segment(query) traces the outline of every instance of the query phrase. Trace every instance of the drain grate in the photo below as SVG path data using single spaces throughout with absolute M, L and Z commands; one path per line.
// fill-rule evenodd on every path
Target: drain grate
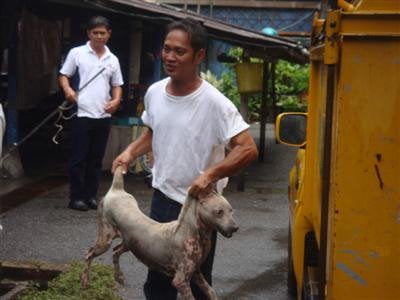
M 51 280 L 67 269 L 67 265 L 57 265 L 44 262 L 30 262 L 8 261 L 0 261 L 0 300 L 10 300 L 17 299 L 17 297 L 28 285 L 29 281 L 34 281 L 44 286 L 47 286 L 47 282 Z
M 20 282 L 7 281 L 3 282 L 0 282 L 0 299 L 3 300 L 10 300 L 17 299 L 17 296 L 28 286 L 28 282 Z

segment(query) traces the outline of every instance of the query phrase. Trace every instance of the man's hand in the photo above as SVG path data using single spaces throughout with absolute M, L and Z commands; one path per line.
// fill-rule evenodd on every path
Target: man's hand
M 112 168 L 112 173 L 114 173 L 116 168 L 120 166 L 122 166 L 124 175 L 126 173 L 130 165 L 134 159 L 134 158 L 131 154 L 129 148 L 124 151 L 113 161 Z
M 152 140 L 152 131 L 147 127 L 142 133 L 139 138 L 132 142 L 113 162 L 112 169 L 113 174 L 118 166 L 122 166 L 123 170 L 125 173 L 132 162 L 138 157 L 152 150 L 151 146 Z
M 120 104 L 120 101 L 122 93 L 122 88 L 119 86 L 112 86 L 111 89 L 111 98 L 112 98 L 105 106 L 105 112 L 112 114 L 117 110 Z
M 77 96 L 76 92 L 71 88 L 69 87 L 64 90 L 65 98 L 65 99 L 71 103 L 76 103 L 77 101 Z
M 108 102 L 107 103 L 105 107 L 105 112 L 112 114 L 117 110 L 120 104 L 120 100 L 118 99 L 113 99 L 115 100 L 111 100 Z
M 76 92 L 71 87 L 69 81 L 69 77 L 65 76 L 67 75 L 60 74 L 58 81 L 59 81 L 59 84 L 62 89 L 64 93 L 65 98 L 68 102 L 72 103 L 76 103 L 78 100 L 78 96 Z
M 214 182 L 209 174 L 205 173 L 204 173 L 198 177 L 194 180 L 189 188 L 188 193 L 192 198 L 198 199 L 206 197 L 206 196 L 212 192 L 214 186 Z

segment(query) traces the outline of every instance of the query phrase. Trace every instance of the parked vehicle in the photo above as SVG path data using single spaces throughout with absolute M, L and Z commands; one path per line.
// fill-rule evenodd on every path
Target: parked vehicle
M 276 126 L 277 141 L 299 147 L 295 165 L 290 173 L 288 194 L 290 211 L 288 289 L 299 299 L 400 299 L 400 79 L 400 3 L 396 0 L 355 0 L 352 5 L 342 0 L 329 2 L 333 4 L 324 17 L 324 11 L 314 18 L 310 52 L 310 81 L 307 113 L 286 113 L 278 116 Z

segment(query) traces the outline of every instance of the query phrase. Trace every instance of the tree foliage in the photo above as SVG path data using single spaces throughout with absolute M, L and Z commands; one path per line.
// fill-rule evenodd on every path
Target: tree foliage
M 283 111 L 305 111 L 307 108 L 307 103 L 306 94 L 308 89 L 309 71 L 309 64 L 301 65 L 279 60 L 276 64 L 276 69 L 275 86 L 277 106 Z M 226 64 L 228 71 L 222 73 L 219 79 L 209 71 L 201 75 L 218 89 L 239 108 L 240 102 L 240 95 L 237 86 L 236 76 L 234 68 L 235 64 Z M 249 113 L 251 121 L 257 121 L 259 117 L 259 113 L 261 104 L 261 93 L 250 96 L 249 102 Z M 228 55 L 235 58 L 240 62 L 243 55 L 243 48 L 231 48 Z M 250 62 L 260 62 L 260 59 L 254 58 L 250 58 Z M 270 110 L 273 104 L 269 103 Z
M 307 108 L 307 100 L 305 96 L 308 90 L 309 72 L 309 65 L 302 65 L 290 63 L 286 61 L 280 60 L 276 66 L 276 82 L 275 86 L 277 99 L 277 105 L 282 108 L 283 111 L 305 111 Z

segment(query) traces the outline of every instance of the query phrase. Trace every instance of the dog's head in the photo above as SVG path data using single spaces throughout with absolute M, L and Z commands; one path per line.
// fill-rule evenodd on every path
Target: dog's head
M 229 238 L 237 231 L 239 227 L 237 225 L 233 217 L 233 210 L 231 206 L 227 200 L 221 195 L 215 192 L 213 192 L 203 198 L 199 198 L 199 211 L 198 209 L 199 218 L 205 223 L 211 226 L 218 231 L 224 236 Z

